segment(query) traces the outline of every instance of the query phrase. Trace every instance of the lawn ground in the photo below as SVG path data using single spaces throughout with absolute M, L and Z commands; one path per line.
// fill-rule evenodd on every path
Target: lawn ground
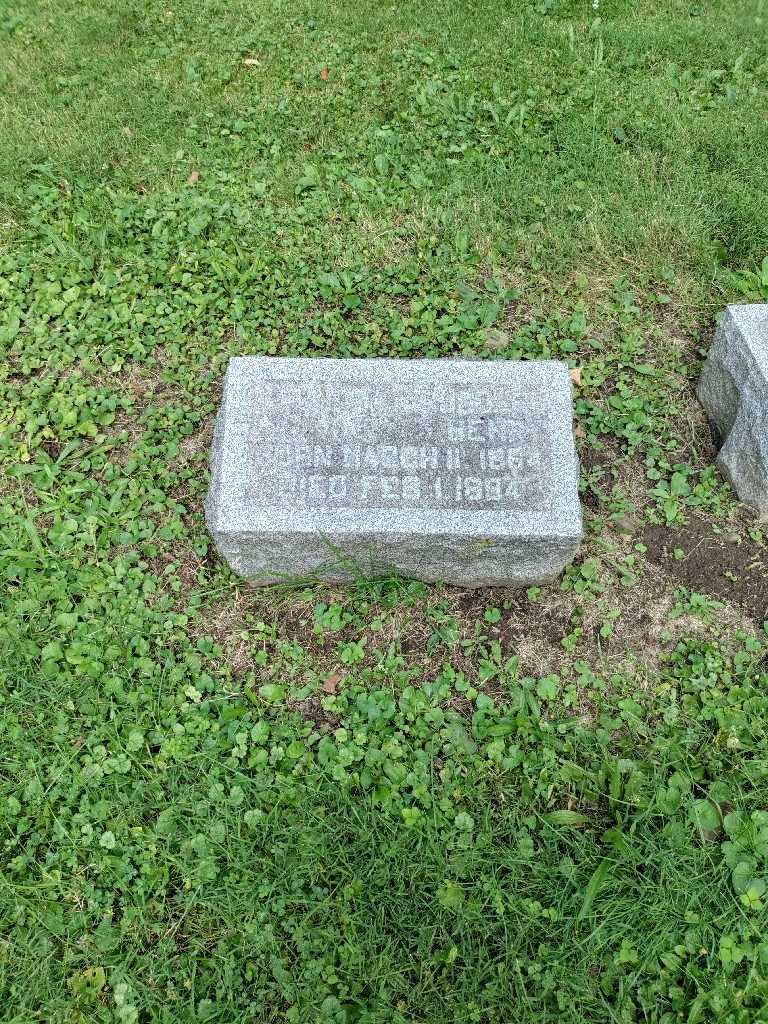
M 281 1022 L 351 1024 L 768 1022 L 768 737 L 768 528 L 738 502 L 714 468 L 715 448 L 693 392 L 718 311 L 729 301 L 768 301 L 768 6 L 760 0 L 536 0 L 414 3 L 324 2 L 13 0 L 0 10 L 0 577 L 0 1020 L 4 1022 Z M 394 580 L 256 591 L 230 575 L 210 546 L 202 514 L 211 426 L 228 356 L 249 354 L 566 359 L 573 369 L 587 542 L 558 587 L 468 592 Z

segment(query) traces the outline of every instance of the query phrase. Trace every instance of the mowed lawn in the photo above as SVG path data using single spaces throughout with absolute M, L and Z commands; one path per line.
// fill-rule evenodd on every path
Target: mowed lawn
M 294 1024 L 641 1024 L 768 1022 L 768 635 L 768 528 L 736 500 L 714 467 L 715 450 L 694 390 L 719 309 L 729 302 L 768 300 L 768 8 L 762 0 L 435 0 L 381 5 L 370 0 L 119 0 L 11 0 L 0 8 L 0 1014 L 3 1024 L 289 1023 Z M 228 356 L 242 354 L 566 359 L 572 368 L 587 540 L 556 587 L 471 591 L 393 580 L 255 590 L 231 575 L 213 550 L 202 518 L 211 430 Z

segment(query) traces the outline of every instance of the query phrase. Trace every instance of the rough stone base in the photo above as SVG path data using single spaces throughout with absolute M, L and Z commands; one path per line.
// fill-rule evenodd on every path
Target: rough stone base
M 447 582 L 465 587 L 502 586 L 519 587 L 554 582 L 578 551 L 579 539 L 572 537 L 485 537 L 444 534 L 426 538 L 404 535 L 399 537 L 390 531 L 386 534 L 349 534 L 326 538 L 316 534 L 300 538 L 293 532 L 278 534 L 219 535 L 216 547 L 234 571 L 258 585 L 310 579 L 340 582 L 399 575 L 428 582 Z

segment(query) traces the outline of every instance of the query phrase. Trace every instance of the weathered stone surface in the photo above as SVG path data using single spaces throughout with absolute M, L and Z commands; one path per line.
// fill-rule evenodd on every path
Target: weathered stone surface
M 230 360 L 212 448 L 212 477 L 206 505 L 207 522 L 218 549 L 235 571 L 260 583 L 309 576 L 335 580 L 397 572 L 410 577 L 466 585 L 527 585 L 553 580 L 576 553 L 582 532 L 578 487 L 578 465 L 573 440 L 571 387 L 565 363 L 546 362 L 241 357 Z
M 703 369 L 698 389 L 698 396 L 710 420 L 721 446 L 717 462 L 722 473 L 731 483 L 740 498 L 763 512 L 768 512 L 768 304 L 729 305 L 720 323 Z

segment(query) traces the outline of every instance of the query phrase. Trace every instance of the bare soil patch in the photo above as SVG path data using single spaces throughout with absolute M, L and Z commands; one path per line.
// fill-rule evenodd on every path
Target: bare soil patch
M 646 556 L 648 560 L 663 568 L 666 573 L 682 585 L 694 591 L 701 592 L 744 608 L 760 623 L 768 617 L 768 551 L 737 532 L 715 532 L 712 525 L 691 516 L 689 522 L 685 527 L 669 526 L 648 526 L 644 531 L 642 539 L 647 548 Z

